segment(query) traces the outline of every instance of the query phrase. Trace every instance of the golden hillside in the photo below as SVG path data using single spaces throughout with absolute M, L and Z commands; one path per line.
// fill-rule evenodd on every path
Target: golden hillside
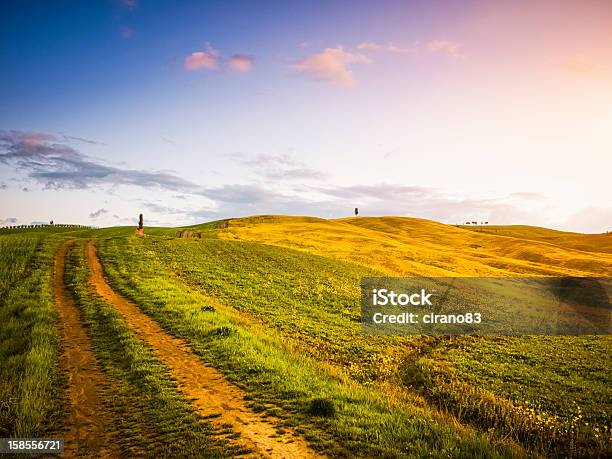
M 522 225 L 493 226 L 480 226 L 474 227 L 466 226 L 462 226 L 462 228 L 484 233 L 545 242 L 562 247 L 591 252 L 597 252 L 612 253 L 612 234 L 585 234 L 561 231 L 545 228 Z
M 374 268 L 390 275 L 469 276 L 541 275 L 606 276 L 612 275 L 612 235 L 582 235 L 526 226 L 494 226 L 481 229 L 458 227 L 422 219 L 403 217 L 364 217 L 329 220 L 311 217 L 267 216 L 255 216 L 229 220 L 227 226 L 219 231 L 219 237 L 294 248 L 329 257 L 343 259 Z

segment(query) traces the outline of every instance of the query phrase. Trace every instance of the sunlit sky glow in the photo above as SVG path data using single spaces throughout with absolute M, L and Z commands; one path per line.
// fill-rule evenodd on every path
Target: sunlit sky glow
M 53 220 L 102 226 L 135 223 L 141 211 L 149 224 L 181 225 L 234 216 L 270 213 L 342 217 L 359 207 L 362 215 L 407 215 L 454 223 L 476 220 L 499 224 L 528 224 L 585 232 L 612 231 L 612 3 L 608 1 L 455 1 L 161 2 L 141 0 L 111 0 L 93 2 L 3 1 L 0 10 L 0 225 Z

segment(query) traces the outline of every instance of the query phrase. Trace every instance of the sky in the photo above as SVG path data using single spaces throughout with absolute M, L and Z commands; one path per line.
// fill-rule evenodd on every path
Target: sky
M 573 231 L 598 233 L 612 230 L 612 5 L 610 1 L 313 1 L 158 1 L 148 0 L 54 1 L 3 0 L 0 7 L 0 226 L 53 221 L 98 226 L 135 225 L 141 212 L 149 225 L 174 226 L 258 214 L 312 215 L 327 218 L 350 217 L 357 206 L 361 215 L 394 215 L 420 217 L 453 224 L 475 221 L 493 224 L 526 224 Z

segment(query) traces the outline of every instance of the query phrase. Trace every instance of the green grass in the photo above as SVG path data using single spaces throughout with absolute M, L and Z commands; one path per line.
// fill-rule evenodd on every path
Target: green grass
M 32 236 L 28 237 L 16 236 L 8 236 L 0 237 L 0 255 L 2 262 L 0 265 L 0 304 L 4 304 L 4 300 L 13 285 L 24 276 L 31 266 L 28 266 L 34 257 L 35 253 L 40 241 L 39 237 Z
M 439 348 L 434 351 L 436 358 L 449 360 L 453 364 L 454 376 L 516 401 L 538 406 L 561 417 L 570 418 L 576 414 L 576 407 L 580 407 L 586 422 L 610 426 L 612 413 L 612 374 L 610 367 L 612 344 L 609 337 L 573 336 L 546 337 L 536 336 L 519 337 L 472 338 L 462 337 L 441 341 Z
M 55 238 L 33 233 L 19 235 L 14 233 L 0 236 L 0 343 L 0 436 L 32 437 L 52 431 L 60 421 L 60 405 L 62 394 L 58 388 L 61 384 L 57 365 L 58 347 L 57 319 L 54 307 L 52 282 L 53 270 L 53 256 L 59 240 Z
M 388 371 L 387 359 L 399 357 L 410 344 L 411 339 L 399 337 L 367 336 L 362 333 L 361 326 L 359 282 L 362 276 L 381 276 L 379 272 L 348 263 L 310 254 L 282 248 L 246 242 L 215 240 L 206 241 L 166 239 L 147 239 L 144 245 L 154 252 L 157 259 L 190 287 L 198 289 L 207 295 L 217 298 L 241 312 L 252 314 L 289 336 L 297 338 L 312 357 L 339 365 L 361 382 L 371 382 L 384 376 Z
M 509 337 L 443 337 L 424 337 L 422 347 L 402 365 L 400 372 L 403 382 L 425 396 L 442 409 L 456 413 L 460 418 L 486 429 L 510 434 L 521 443 L 545 451 L 548 455 L 580 457 L 604 457 L 612 454 L 612 439 L 610 425 L 611 402 L 610 393 L 610 337 L 545 337 L 537 336 Z

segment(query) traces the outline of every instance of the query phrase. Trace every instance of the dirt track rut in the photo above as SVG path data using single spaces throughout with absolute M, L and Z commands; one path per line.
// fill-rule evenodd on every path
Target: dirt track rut
M 280 436 L 270 418 L 264 418 L 249 409 L 244 400 L 244 394 L 240 389 L 228 382 L 222 374 L 214 368 L 206 366 L 184 341 L 168 334 L 153 320 L 139 309 L 135 304 L 116 293 L 105 280 L 93 241 L 87 247 L 90 284 L 99 295 L 118 310 L 141 339 L 149 343 L 169 369 L 181 393 L 192 402 L 196 410 L 206 416 L 219 415 L 211 419 L 213 423 L 220 426 L 231 425 L 232 429 L 240 434 L 240 438 L 237 442 L 252 449 L 259 457 L 282 458 L 297 458 L 322 457 L 309 448 L 304 439 L 289 431 Z
M 65 445 L 64 457 L 74 457 L 85 455 L 92 457 L 118 457 L 119 452 L 115 446 L 109 428 L 112 424 L 112 415 L 104 408 L 100 391 L 107 383 L 105 376 L 97 364 L 92 351 L 90 342 L 76 306 L 64 283 L 64 268 L 66 255 L 73 242 L 64 241 L 55 256 L 54 273 L 54 286 L 55 302 L 60 321 L 60 335 L 62 352 L 60 356 L 60 366 L 67 375 L 68 381 L 68 398 L 70 405 L 70 413 L 66 422 L 66 430 L 63 434 Z

